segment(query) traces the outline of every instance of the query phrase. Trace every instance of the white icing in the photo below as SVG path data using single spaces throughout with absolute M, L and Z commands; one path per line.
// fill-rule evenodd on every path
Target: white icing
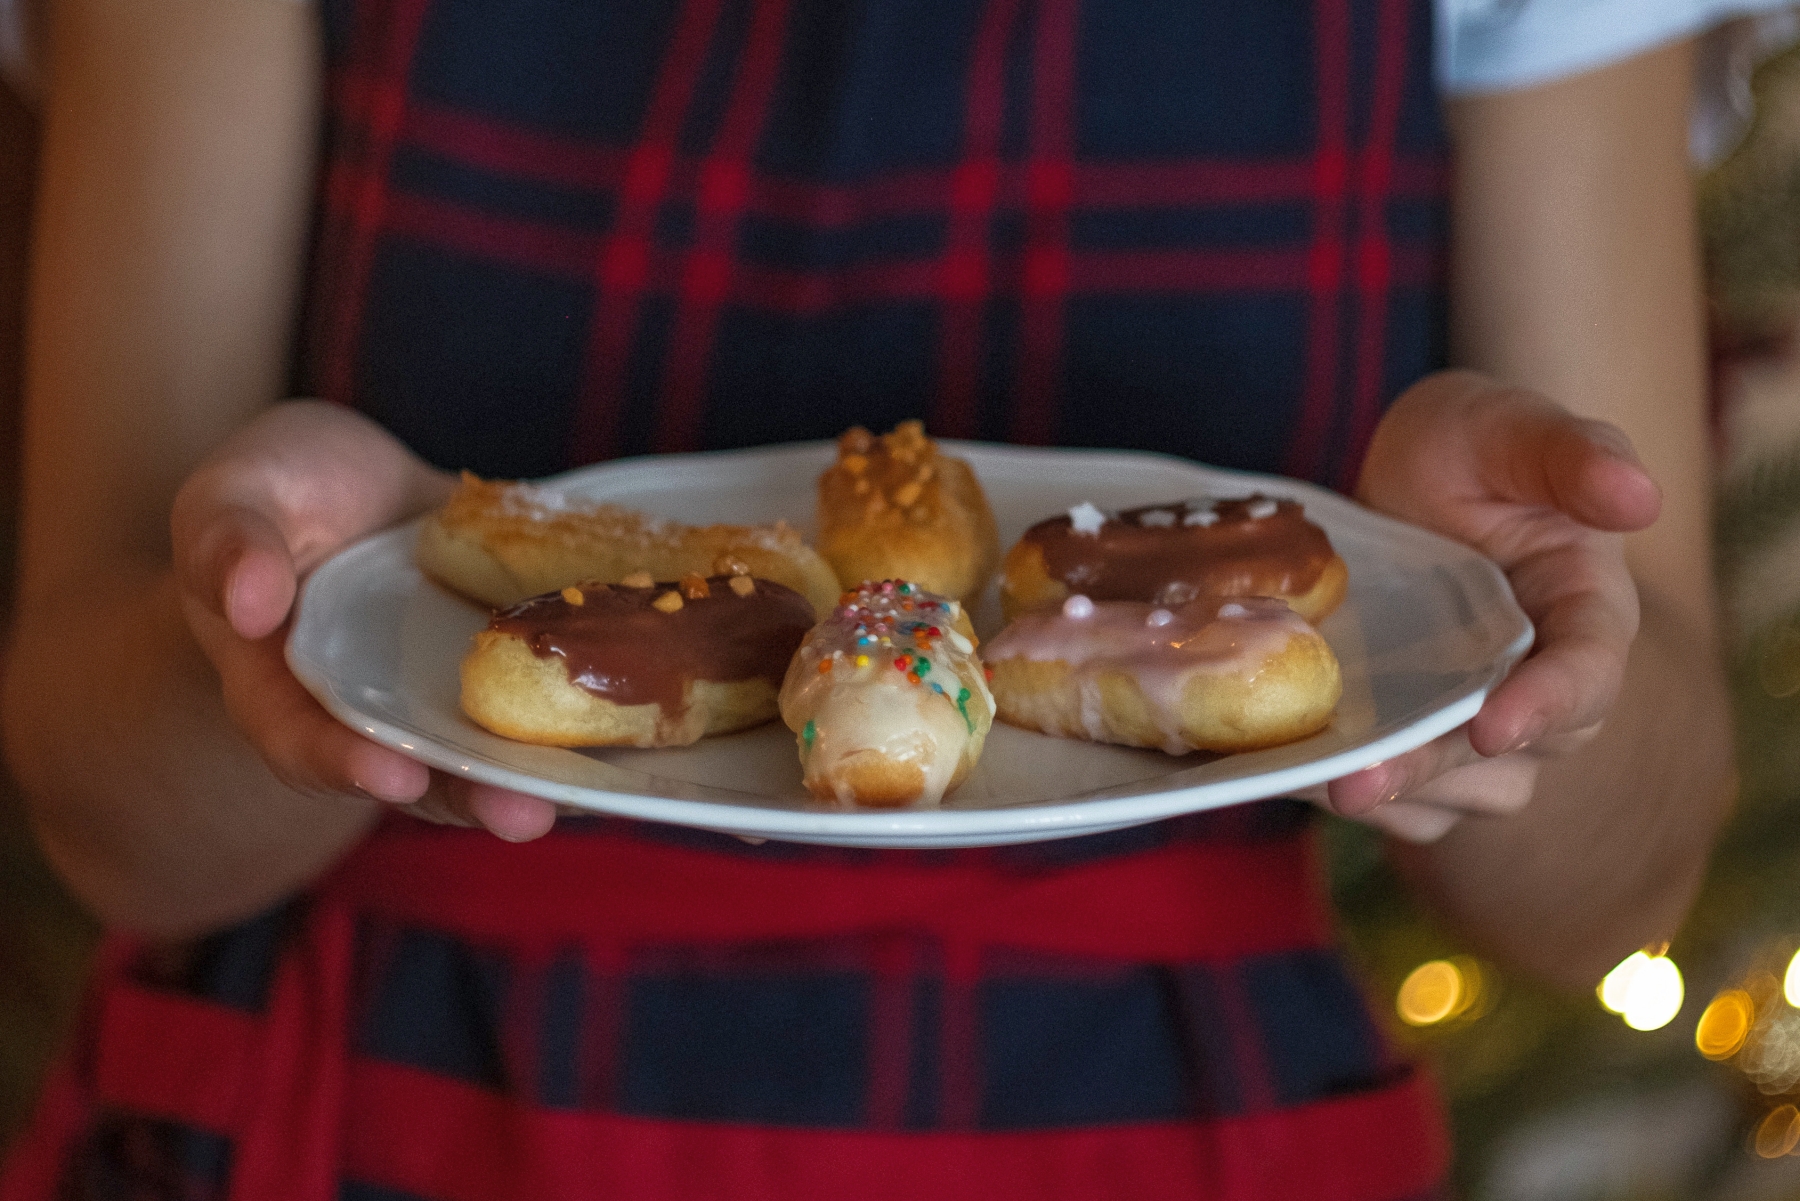
M 800 736 L 801 763 L 809 786 L 822 781 L 845 803 L 853 802 L 840 770 L 849 758 L 872 755 L 920 767 L 925 780 L 914 804 L 938 804 L 968 747 L 977 752 L 993 716 L 994 703 L 971 640 L 950 626 L 960 607 L 942 597 L 916 589 L 904 592 L 890 582 L 864 585 L 808 634 L 789 669 L 781 694 L 782 717 Z
M 1244 606 L 1236 602 L 1228 602 L 1220 607 L 1218 614 L 1219 618 L 1233 618 L 1247 616 L 1250 611 Z
M 1259 520 L 1274 516 L 1278 509 L 1277 501 L 1264 497 L 1260 497 L 1253 500 L 1248 506 L 1247 513 L 1250 518 Z
M 1091 503 L 1085 501 L 1069 510 L 1069 515 L 1073 532 L 1079 534 L 1097 536 L 1106 520 L 1105 514 Z
M 1173 526 L 1177 517 L 1173 511 L 1166 509 L 1152 509 L 1139 514 L 1139 525 L 1150 528 L 1165 528 Z
M 1155 608 L 1148 613 L 1145 619 L 1145 624 L 1153 628 L 1166 626 L 1174 621 L 1174 615 L 1170 610 L 1162 608 Z
M 1095 610 L 1094 602 L 1086 596 L 1078 593 L 1067 598 L 1062 607 L 1063 615 L 1073 620 L 1081 620 L 1091 617 Z
M 1196 509 L 1189 511 L 1183 519 L 1182 524 L 1189 527 L 1209 527 L 1217 523 L 1219 519 L 1217 513 L 1208 507 L 1207 509 Z

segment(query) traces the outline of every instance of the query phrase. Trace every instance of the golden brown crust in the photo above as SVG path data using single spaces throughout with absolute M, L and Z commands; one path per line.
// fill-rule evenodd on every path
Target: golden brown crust
M 618 506 L 567 500 L 533 485 L 482 480 L 465 472 L 459 489 L 421 528 L 415 554 L 422 571 L 455 591 L 498 608 L 589 579 L 614 584 L 641 570 L 662 581 L 721 572 L 720 560 L 738 560 L 750 575 L 783 584 L 806 597 L 819 616 L 829 612 L 840 590 L 833 571 L 790 526 L 684 525 Z
M 1238 673 L 1194 673 L 1183 690 L 1177 717 L 1179 739 L 1191 748 L 1217 752 L 1237 752 L 1266 748 L 1310 736 L 1328 725 L 1342 690 L 1338 662 L 1323 638 L 1316 636 L 1291 638 L 1280 652 L 1261 661 L 1258 670 Z M 1154 705 L 1133 675 L 1123 670 L 1101 670 L 1089 676 L 1089 688 L 1067 662 L 1013 658 L 990 662 L 992 688 L 1000 721 L 1054 735 L 1142 747 L 1164 747 L 1169 737 L 1157 719 Z
M 776 687 L 763 678 L 724 682 L 694 680 L 686 687 L 686 705 L 680 712 L 666 712 L 661 704 L 619 705 L 570 682 L 561 658 L 535 655 L 525 641 L 511 634 L 483 629 L 461 667 L 462 711 L 479 725 L 504 737 L 533 744 L 565 747 L 608 746 L 658 747 L 688 745 L 707 735 L 729 733 L 771 720 L 778 712 Z
M 941 595 L 968 601 L 985 585 L 999 558 L 997 526 L 975 473 L 964 460 L 940 453 L 918 421 L 906 421 L 879 438 L 856 426 L 839 439 L 837 461 L 819 477 L 819 550 L 846 589 L 866 580 L 905 579 Z
M 1071 594 L 1064 582 L 1050 574 L 1041 545 L 1023 539 L 1008 550 L 1003 562 L 1000 594 L 1003 616 L 1009 622 L 1025 612 L 1061 604 Z M 1316 624 L 1337 608 L 1347 592 L 1348 568 L 1341 557 L 1334 554 L 1308 592 L 1292 595 L 1279 595 L 1298 615 Z

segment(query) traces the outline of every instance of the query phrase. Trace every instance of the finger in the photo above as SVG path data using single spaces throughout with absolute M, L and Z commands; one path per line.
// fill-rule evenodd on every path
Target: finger
M 1489 696 L 1469 727 L 1469 741 L 1482 755 L 1497 756 L 1591 729 L 1601 721 L 1618 697 L 1637 620 L 1634 597 L 1613 599 L 1591 592 L 1564 597 L 1540 616 L 1538 640 L 1533 652 Z
M 1391 805 L 1446 772 L 1477 759 L 1463 727 L 1435 739 L 1421 747 L 1329 783 L 1327 796 L 1330 807 L 1342 816 L 1362 818 L 1381 807 Z
M 1473 428 L 1473 445 L 1480 477 L 1493 496 L 1513 502 L 1551 507 L 1590 527 L 1611 532 L 1629 532 L 1645 528 L 1655 521 L 1661 506 L 1661 491 L 1639 461 L 1624 432 L 1607 423 L 1582 419 L 1528 393 L 1508 391 L 1483 400 L 1488 410 Z
M 509 842 L 526 842 L 542 836 L 553 827 L 558 809 L 553 802 L 513 791 L 434 773 L 432 788 L 418 804 L 406 806 L 406 810 L 430 820 L 472 828 L 481 828 Z
M 423 795 L 429 783 L 429 771 L 422 764 L 373 742 L 337 721 L 301 686 L 285 665 L 280 634 L 254 641 L 243 640 L 219 618 L 210 614 L 190 615 L 190 624 L 219 674 L 223 699 L 231 720 L 273 772 L 285 785 L 310 795 L 357 793 L 388 802 L 410 800 Z
M 1463 818 L 1461 813 L 1426 803 L 1399 801 L 1379 808 L 1363 816 L 1359 820 L 1403 841 L 1416 844 L 1426 844 L 1437 841 L 1450 831 Z

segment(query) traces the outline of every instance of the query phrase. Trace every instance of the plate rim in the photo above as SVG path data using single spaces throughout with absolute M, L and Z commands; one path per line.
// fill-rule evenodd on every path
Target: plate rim
M 1383 538 L 1400 540 L 1484 574 L 1516 627 L 1512 641 L 1482 670 L 1473 671 L 1451 699 L 1420 718 L 1377 738 L 1307 762 L 1247 776 L 1128 795 L 1011 806 L 861 810 L 786 808 L 608 790 L 558 782 L 494 762 L 467 747 L 452 751 L 435 737 L 368 713 L 341 693 L 337 681 L 307 655 L 304 644 L 314 633 L 307 619 L 309 598 L 394 542 L 409 541 L 423 517 L 376 532 L 339 551 L 313 570 L 303 582 L 283 656 L 299 681 L 339 721 L 438 770 L 601 813 L 754 837 L 832 845 L 918 847 L 975 846 L 1097 833 L 1265 798 L 1282 796 L 1373 765 L 1438 737 L 1472 718 L 1492 689 L 1529 650 L 1536 634 L 1498 566 L 1465 544 L 1366 508 L 1349 498 L 1306 480 L 1213 466 L 1163 452 L 1090 448 L 1030 447 L 940 438 L 939 445 L 949 452 L 1000 462 L 1051 459 L 1151 463 L 1296 497 Z M 829 439 L 670 455 L 642 455 L 581 467 L 532 481 L 538 485 L 585 496 L 597 480 L 735 459 L 741 464 L 826 454 L 834 444 Z M 408 569 L 429 585 L 404 553 Z M 1196 805 L 1190 794 L 1201 791 L 1208 795 Z

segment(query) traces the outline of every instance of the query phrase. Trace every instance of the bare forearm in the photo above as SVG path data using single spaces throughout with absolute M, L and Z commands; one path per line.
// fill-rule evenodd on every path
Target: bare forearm
M 1722 674 L 1708 638 L 1676 614 L 1675 606 L 1646 595 L 1642 629 L 1630 655 L 1622 697 L 1599 734 L 1581 750 L 1543 765 L 1531 803 L 1519 815 L 1502 818 L 1468 817 L 1439 842 L 1424 846 L 1394 844 L 1397 861 L 1429 902 L 1475 945 L 1546 980 L 1573 987 L 1588 986 L 1630 950 L 1673 936 L 1699 885 L 1715 831 L 1727 813 L 1731 794 L 1731 732 Z
M 304 795 L 281 784 L 231 726 L 214 672 L 188 634 L 168 577 L 121 575 L 64 595 L 54 606 L 28 605 L 19 612 L 5 679 L 4 732 L 8 762 L 21 785 L 45 852 L 78 895 L 107 923 L 160 936 L 190 935 L 253 913 L 317 875 L 359 838 L 375 818 L 376 804 L 332 794 Z

